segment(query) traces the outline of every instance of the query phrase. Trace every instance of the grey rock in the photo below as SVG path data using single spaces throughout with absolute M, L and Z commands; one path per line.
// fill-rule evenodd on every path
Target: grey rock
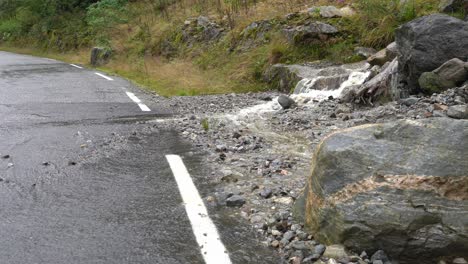
M 263 188 L 263 190 L 258 194 L 262 197 L 266 199 L 270 198 L 271 197 L 273 192 L 272 191 L 271 189 L 267 188 Z
M 396 34 L 396 40 L 399 55 L 398 59 L 399 67 L 399 83 L 403 84 L 404 93 L 414 94 L 420 92 L 420 87 L 418 81 L 422 73 L 433 71 L 447 61 L 454 58 L 458 58 L 464 61 L 468 60 L 468 23 L 462 20 L 449 16 L 441 14 L 434 14 L 413 20 L 397 29 Z
M 246 203 L 245 198 L 239 195 L 232 195 L 232 196 L 226 199 L 226 205 L 229 207 L 240 207 L 244 205 Z
M 311 22 L 307 24 L 294 27 L 289 27 L 284 29 L 283 32 L 290 43 L 296 45 L 300 44 L 301 45 L 307 44 L 319 41 L 323 41 L 336 34 L 339 32 L 337 28 L 329 24 L 324 23 L 320 22 Z
M 278 102 L 281 106 L 284 109 L 288 109 L 295 105 L 295 101 L 293 99 L 288 96 L 284 95 L 280 95 L 278 98 Z
M 368 63 L 374 66 L 375 65 L 382 66 L 389 61 L 390 61 L 386 54 L 387 54 L 386 49 L 383 49 L 369 57 L 367 60 Z
M 342 12 L 337 7 L 333 6 L 320 6 L 319 9 L 320 16 L 326 18 L 340 17 L 342 16 Z
M 289 240 L 287 241 L 290 241 L 294 238 L 295 234 L 293 231 L 287 231 L 285 234 L 284 232 L 283 239 Z
M 381 260 L 376 260 L 372 261 L 372 264 L 383 264 L 385 263 Z
M 336 245 L 331 245 L 327 246 L 324 253 L 323 254 L 324 257 L 336 259 L 341 259 L 347 257 L 347 254 L 345 249 L 343 245 L 338 245 L 338 244 Z
M 352 251 L 361 251 L 374 252 L 379 249 L 385 250 L 388 256 L 408 262 L 415 261 L 422 264 L 431 263 L 437 257 L 462 255 L 468 251 L 468 240 L 465 229 L 468 224 L 467 184 L 468 158 L 468 150 L 465 143 L 468 137 L 468 121 L 443 118 L 431 118 L 419 120 L 405 120 L 394 122 L 361 126 L 334 133 L 321 142 L 314 155 L 312 173 L 306 188 L 305 228 L 311 232 L 318 241 L 343 244 Z
M 324 251 L 325 253 L 326 247 L 326 246 L 322 244 L 318 244 L 320 245 L 316 245 L 314 248 L 314 253 L 320 255 L 320 256 L 323 255 Z
M 454 106 L 450 106 L 447 111 L 447 116 L 457 119 L 468 119 L 468 105 L 456 105 Z
M 389 260 L 388 256 L 386 254 L 383 250 L 379 250 L 377 251 L 372 255 L 370 260 L 372 261 L 381 260 L 383 262 L 388 262 Z
M 107 63 L 108 63 L 112 53 L 110 49 L 108 49 L 101 47 L 94 47 L 93 49 L 92 47 L 90 58 L 90 64 L 95 67 L 97 66 L 101 66 Z
M 444 90 L 455 87 L 461 84 L 468 79 L 468 72 L 465 68 L 465 62 L 457 58 L 455 58 L 448 61 L 443 64 L 438 68 L 431 72 L 426 72 L 421 75 L 419 79 L 419 84 L 421 88 L 428 93 L 432 93 L 444 91 Z

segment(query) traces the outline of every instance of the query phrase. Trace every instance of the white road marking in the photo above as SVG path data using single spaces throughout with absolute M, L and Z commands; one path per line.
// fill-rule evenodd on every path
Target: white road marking
M 143 112 L 150 112 L 151 110 L 149 107 L 142 103 L 138 103 L 138 105 Z
M 110 81 L 113 81 L 113 79 L 105 75 L 95 72 L 95 74 Z
M 70 64 L 70 65 L 79 69 L 83 69 L 83 67 L 73 64 Z
M 201 252 L 206 264 L 232 264 L 228 253 L 221 240 L 216 227 L 209 216 L 206 208 L 180 156 L 176 155 L 166 155 L 166 158 L 171 168 L 179 189 L 179 191 L 184 202 L 186 211 L 189 219 L 191 223 L 193 232 L 200 247 Z
M 127 96 L 133 101 L 138 104 L 138 105 L 142 111 L 147 112 L 151 111 L 149 107 L 142 103 L 142 101 L 132 93 L 130 92 L 126 92 Z

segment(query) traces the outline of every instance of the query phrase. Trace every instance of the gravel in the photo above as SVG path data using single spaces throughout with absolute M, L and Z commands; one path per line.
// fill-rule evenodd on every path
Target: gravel
M 304 188 L 307 176 L 310 172 L 310 162 L 315 148 L 324 137 L 337 130 L 364 124 L 389 122 L 401 119 L 422 119 L 454 116 L 448 109 L 465 109 L 468 101 L 468 85 L 427 97 L 415 96 L 403 100 L 370 106 L 362 106 L 342 103 L 337 99 L 332 98 L 319 102 L 312 100 L 305 104 L 297 103 L 294 108 L 285 109 L 273 107 L 277 104 L 279 93 L 236 94 L 165 98 L 156 96 L 155 100 L 163 106 L 169 106 L 178 113 L 170 117 L 152 121 L 156 129 L 175 129 L 188 141 L 204 152 L 204 162 L 213 172 L 205 176 L 207 182 L 215 185 L 214 194 L 206 195 L 216 197 L 217 202 L 212 204 L 231 207 L 233 218 L 241 216 L 252 225 L 252 229 L 258 233 L 265 244 L 275 248 L 282 253 L 284 262 L 288 262 L 293 257 L 310 261 L 321 257 L 326 247 L 315 242 L 312 234 L 307 233 L 303 228 L 303 223 L 295 221 L 291 215 L 291 207 Z M 364 251 L 361 255 L 350 253 L 352 259 L 366 260 L 372 262 Z M 306 242 L 313 247 L 305 249 L 299 248 L 301 244 L 296 242 Z M 375 259 L 373 252 L 369 252 L 376 261 L 380 260 L 387 264 L 386 259 Z M 297 250 L 303 251 L 303 256 L 297 256 Z

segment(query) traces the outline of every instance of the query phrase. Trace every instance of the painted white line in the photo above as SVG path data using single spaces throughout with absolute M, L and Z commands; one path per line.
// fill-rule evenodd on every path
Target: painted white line
M 70 64 L 70 65 L 79 69 L 83 69 L 83 67 L 73 64 Z
M 138 104 L 139 103 L 141 103 L 141 101 L 138 97 L 134 96 L 136 95 L 130 92 L 126 92 L 127 96 L 133 101 Z
M 150 108 L 143 103 L 142 102 L 138 97 L 134 94 L 130 92 L 126 92 L 127 96 L 133 101 L 138 104 L 138 105 L 142 111 L 147 112 L 151 111 Z
M 176 155 L 166 155 L 166 158 L 169 164 L 179 188 L 179 191 L 184 202 L 187 214 L 192 226 L 193 232 L 200 247 L 201 252 L 206 264 L 232 264 L 228 253 L 221 240 L 216 227 L 209 216 L 206 208 L 180 156 Z
M 150 112 L 151 110 L 149 107 L 142 103 L 139 103 L 138 105 L 143 112 Z
M 105 75 L 95 72 L 95 74 L 110 81 L 113 81 L 113 79 Z

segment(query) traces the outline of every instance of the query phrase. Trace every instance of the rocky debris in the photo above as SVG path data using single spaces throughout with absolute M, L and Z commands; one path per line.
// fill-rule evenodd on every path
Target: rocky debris
M 398 257 L 400 261 L 410 261 L 416 257 L 419 263 L 432 263 L 435 257 L 457 255 L 463 255 L 467 250 L 468 242 L 463 229 L 468 223 L 468 177 L 466 173 L 468 169 L 468 150 L 462 142 L 466 142 L 468 127 L 468 121 L 440 118 L 413 121 L 406 120 L 397 122 L 360 126 L 332 134 L 323 141 L 315 153 L 312 172 L 306 191 L 306 226 L 313 232 L 316 239 L 330 243 L 340 243 L 355 251 L 364 250 L 371 252 L 378 250 L 377 245 L 391 256 Z M 401 241 L 412 241 L 409 243 L 401 243 Z
M 287 26 L 283 31 L 283 32 L 289 42 L 294 45 L 303 45 L 313 43 L 319 41 L 319 42 L 324 41 L 335 35 L 339 32 L 337 28 L 329 24 L 321 22 L 308 22 L 306 24 L 294 27 Z
M 456 58 L 466 61 L 468 57 L 468 23 L 462 20 L 447 15 L 435 14 L 416 19 L 398 28 L 396 32 L 396 40 L 399 55 L 398 59 L 399 65 L 399 82 L 405 85 L 403 95 L 419 93 L 420 89 L 418 81 L 422 73 L 433 71 L 449 60 Z
M 106 48 L 100 47 L 94 47 L 93 49 L 92 47 L 90 58 L 90 64 L 95 67 L 104 65 L 104 64 L 108 63 L 109 60 L 111 56 L 112 52 L 111 50 Z
M 357 47 L 354 49 L 354 53 L 364 59 L 366 59 L 377 53 L 377 51 L 375 49 L 366 47 Z
M 468 11 L 468 0 L 441 0 L 439 7 L 440 12 L 449 13 L 461 12 L 466 11 L 464 12 Z
M 451 88 L 456 87 L 464 82 L 468 79 L 468 63 L 456 58 L 447 61 L 438 68 L 431 72 L 424 72 L 419 79 L 420 88 L 429 93 L 439 92 Z
M 214 42 L 220 39 L 224 34 L 225 29 L 218 24 L 214 22 L 207 17 L 203 16 L 198 16 L 200 17 L 190 19 L 185 21 L 184 26 L 182 32 L 182 37 L 183 41 L 190 45 L 196 42 L 201 43 L 209 43 Z
M 384 49 L 383 49 L 376 53 L 370 56 L 367 60 L 368 64 L 374 65 L 383 66 L 385 63 L 390 62 L 396 58 L 397 56 L 397 47 L 396 42 L 394 42 L 390 44 Z
M 173 116 L 149 123 L 156 129 L 174 129 L 186 140 L 190 141 L 195 148 L 207 154 L 202 157 L 213 172 L 202 176 L 202 181 L 217 187 L 207 199 L 207 206 L 226 207 L 226 200 L 234 195 L 238 195 L 244 198 L 245 204 L 228 210 L 234 219 L 241 217 L 252 226 L 264 243 L 279 251 L 283 257 L 284 262 L 301 260 L 305 263 L 312 263 L 318 261 L 325 263 L 329 260 L 322 256 L 323 252 L 315 252 L 316 247 L 320 245 L 318 237 L 303 226 L 303 222 L 296 213 L 297 207 L 291 209 L 293 201 L 298 205 L 301 201 L 300 195 L 305 185 L 304 175 L 310 173 L 310 157 L 322 139 L 341 129 L 372 123 L 385 123 L 403 119 L 414 120 L 433 120 L 437 114 L 447 117 L 448 107 L 463 104 L 468 98 L 468 85 L 448 90 L 430 97 L 422 96 L 414 96 L 405 103 L 401 101 L 383 104 L 376 101 L 374 107 L 341 102 L 335 98 L 326 98 L 320 101 L 313 99 L 303 100 L 300 94 L 291 96 L 298 102 L 293 109 L 278 109 L 274 111 L 270 107 L 277 104 L 278 93 L 238 94 L 164 98 L 155 96 L 155 100 L 162 107 L 170 107 L 178 113 Z M 367 250 L 367 254 L 356 255 L 350 251 L 346 259 L 332 261 L 346 261 L 354 263 L 371 263 L 370 258 L 381 246 L 377 242 L 375 250 Z M 334 66 L 329 64 L 311 64 L 317 71 L 322 67 Z M 236 175 L 234 180 L 222 181 L 224 175 Z M 206 120 L 210 128 L 206 131 L 201 124 L 201 120 Z M 293 239 L 287 238 L 293 233 Z M 283 237 L 289 230 L 288 237 Z M 327 222 L 334 223 L 330 218 Z
M 291 98 L 285 95 L 280 95 L 277 100 L 278 100 L 278 102 L 281 106 L 284 109 L 288 109 L 295 105 L 295 101 Z
M 268 39 L 267 34 L 273 29 L 273 25 L 272 21 L 268 20 L 257 21 L 253 22 L 244 29 L 240 34 L 241 40 L 237 45 L 239 49 L 244 51 L 252 48 L 262 44 L 268 43 Z

